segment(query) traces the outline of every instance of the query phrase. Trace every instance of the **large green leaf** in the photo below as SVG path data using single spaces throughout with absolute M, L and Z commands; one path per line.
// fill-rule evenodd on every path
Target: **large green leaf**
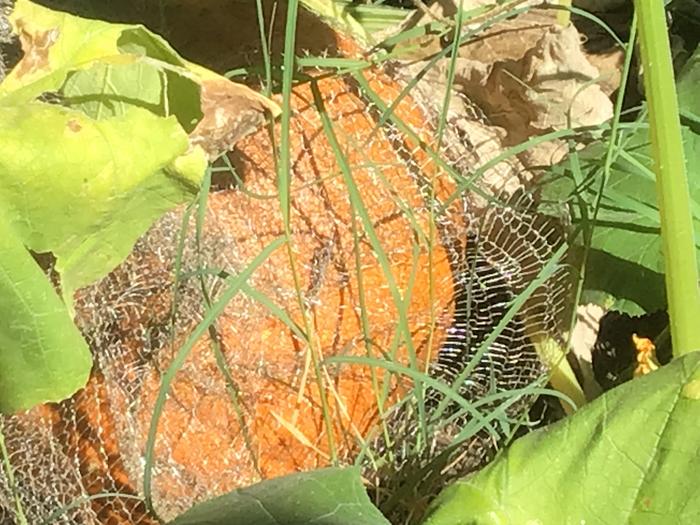
M 610 177 L 604 191 L 601 210 L 598 216 L 598 224 L 593 238 L 594 247 L 653 271 L 663 272 L 663 258 L 661 252 L 660 221 L 656 195 L 656 180 L 652 167 L 647 128 L 643 127 L 638 130 L 625 145 L 613 165 Z M 694 202 L 693 216 L 695 231 L 700 233 L 700 137 L 685 127 L 683 133 L 684 148 L 691 196 Z
M 142 28 L 83 19 L 19 0 L 10 19 L 20 36 L 25 56 L 0 86 L 0 219 L 9 248 L 0 251 L 3 321 L 0 325 L 0 411 L 14 411 L 44 401 L 59 401 L 83 385 L 91 369 L 90 355 L 71 319 L 73 291 L 103 277 L 126 257 L 139 236 L 163 213 L 194 197 L 207 163 L 203 149 L 191 145 L 188 136 L 202 117 L 200 95 L 201 69 L 191 68 L 161 39 Z M 51 252 L 56 258 L 57 283 L 65 303 L 61 303 L 50 283 L 27 252 Z
M 69 97 L 78 94 L 92 97 L 94 102 L 110 104 L 120 95 L 125 102 L 138 105 L 140 101 L 149 102 L 156 113 L 166 115 L 175 114 L 185 127 L 201 116 L 198 92 L 198 82 L 201 70 L 192 71 L 191 65 L 178 56 L 166 41 L 141 26 L 118 24 L 86 19 L 49 9 L 25 0 L 17 0 L 11 19 L 20 36 L 26 57 L 8 76 L 0 86 L 0 105 L 9 105 L 29 102 L 45 92 L 59 92 Z M 81 76 L 80 72 L 86 72 L 88 79 L 78 86 L 85 93 L 76 93 L 76 75 Z M 122 70 L 112 74 L 99 69 L 109 66 Z M 142 67 L 128 68 L 137 61 Z M 67 80 L 71 85 L 65 94 Z
M 602 196 L 601 205 L 595 224 L 589 222 L 586 227 L 593 227 L 585 285 L 588 299 L 598 302 L 602 298 L 615 308 L 633 314 L 665 308 L 664 272 L 659 213 L 656 196 L 655 176 L 652 167 L 647 126 L 639 126 L 632 131 L 627 130 L 613 165 Z M 583 179 L 577 185 L 573 172 L 566 170 L 558 173 L 544 185 L 544 199 L 555 202 L 566 200 L 572 202 L 573 221 L 581 225 L 583 218 L 579 206 L 579 198 L 591 218 L 602 175 L 601 164 L 605 153 L 603 145 L 597 144 L 580 154 Z M 683 135 L 696 238 L 700 239 L 700 136 L 684 127 Z M 602 296 L 592 292 L 606 292 Z
M 435 501 L 425 525 L 519 525 L 529 523 L 543 525 L 603 525 L 629 523 L 654 525 L 665 523 L 693 525 L 700 522 L 700 456 L 697 452 L 700 448 L 700 380 L 694 378 L 700 369 L 700 353 L 694 351 L 655 372 L 616 388 L 583 408 L 573 416 L 545 429 L 532 433 L 517 441 L 492 464 L 473 477 L 456 483 L 444 491 Z
M 27 408 L 41 401 L 58 401 L 71 394 L 85 383 L 91 366 L 90 353 L 78 330 L 70 321 L 65 304 L 60 300 L 41 270 L 5 222 L 0 219 L 0 307 L 0 392 L 0 412 L 10 412 Z
M 362 484 L 357 468 L 327 468 L 305 473 L 300 473 L 268 480 L 230 493 L 197 505 L 170 523 L 170 525 L 324 525 L 390 525 L 377 508 L 372 505 Z
M 185 130 L 189 133 L 202 117 L 200 102 L 200 69 L 195 70 L 173 50 L 166 41 L 140 26 L 132 26 L 85 19 L 45 8 L 24 0 L 19 0 L 11 18 L 20 35 L 26 56 L 0 86 L 0 106 L 26 103 L 45 93 L 59 93 L 62 105 L 80 109 L 93 118 L 103 118 L 122 113 L 129 107 L 136 106 L 145 108 L 157 115 L 166 116 L 175 115 Z
M 86 114 L 96 119 L 122 114 L 132 106 L 144 107 L 156 115 L 166 116 L 175 115 L 186 132 L 192 131 L 202 116 L 199 102 L 200 86 L 177 68 L 170 68 L 146 56 L 123 55 L 109 60 L 97 60 L 88 68 L 70 72 L 60 90 L 65 105 L 81 110 Z
M 276 115 L 280 108 L 260 95 L 179 57 L 166 41 L 142 27 L 86 19 L 51 10 L 24 0 L 18 0 L 10 18 L 22 44 L 24 56 L 0 86 L 0 220 L 16 242 L 38 253 L 51 252 L 56 258 L 57 283 L 67 307 L 62 327 L 57 313 L 51 321 L 60 334 L 75 333 L 70 316 L 74 291 L 101 278 L 125 259 L 135 242 L 160 215 L 195 196 L 204 173 L 208 155 L 213 157 L 232 146 L 236 139 L 254 130 L 268 111 Z M 0 326 L 0 354 L 13 356 L 0 370 L 1 375 L 24 377 L 33 371 L 17 369 L 42 354 L 57 355 L 63 350 L 52 345 L 60 339 L 45 338 L 24 316 Z M 86 377 L 91 363 L 67 357 L 64 370 L 60 369 L 60 358 L 51 360 L 51 374 L 38 370 L 34 379 L 25 381 L 29 389 L 25 400 L 0 399 L 0 408 L 25 406 L 40 399 L 30 385 L 44 382 L 44 400 L 54 400 L 71 393 L 61 378 Z M 21 282 L 24 262 L 11 260 L 9 253 L 0 253 L 0 264 L 7 270 L 0 293 L 17 295 L 12 283 Z M 84 345 L 62 345 L 67 355 L 84 350 Z M 56 310 L 52 304 L 28 305 L 32 311 Z M 34 301 L 45 296 L 45 291 L 23 296 Z M 84 368 L 78 373 L 73 367 L 80 361 Z
M 616 300 L 616 307 L 629 313 L 649 312 L 665 307 L 665 289 L 663 283 L 664 266 L 655 176 L 653 172 L 647 128 L 640 128 L 626 143 L 613 165 L 610 177 L 605 188 L 600 210 L 592 239 L 592 248 L 586 282 L 587 290 L 596 289 L 609 292 Z M 690 194 L 693 201 L 693 215 L 696 234 L 700 234 L 700 137 L 685 127 L 683 135 Z
M 36 252 L 52 252 L 56 257 L 64 296 L 69 303 L 73 291 L 102 277 L 126 257 L 135 242 L 157 217 L 175 205 L 190 198 L 196 191 L 200 174 L 205 165 L 204 158 L 188 171 L 179 174 L 173 167 L 173 161 L 188 149 L 187 136 L 174 117 L 161 118 L 144 109 L 132 107 L 124 115 L 96 121 L 77 110 L 36 102 L 17 106 L 0 107 L 0 215 L 24 244 Z
M 658 206 L 647 125 L 642 121 L 635 127 L 622 130 L 621 146 L 616 153 L 610 176 L 606 183 L 596 224 L 589 223 L 587 227 L 595 226 L 591 241 L 584 290 L 584 299 L 633 314 L 653 311 L 665 307 L 664 271 Z M 698 81 L 700 77 L 700 48 L 696 50 L 679 75 L 677 87 L 681 115 L 691 127 L 683 129 L 684 148 L 696 239 L 700 239 L 700 135 L 700 108 L 697 95 Z M 581 153 L 579 158 L 582 179 L 576 183 L 574 173 L 563 165 L 555 169 L 554 178 L 544 183 L 544 198 L 557 203 L 565 199 L 573 203 L 574 221 L 583 222 L 579 207 L 582 201 L 590 218 L 593 214 L 596 193 L 601 186 L 602 166 L 607 144 L 594 144 Z M 700 251 L 700 240 L 695 246 Z
M 90 20 L 51 10 L 24 0 L 18 0 L 10 18 L 23 46 L 24 56 L 0 86 L 0 220 L 16 242 L 38 253 L 51 252 L 56 258 L 57 283 L 67 307 L 61 327 L 58 313 L 50 320 L 58 333 L 75 333 L 70 316 L 74 291 L 103 277 L 126 257 L 137 239 L 161 214 L 194 197 L 204 173 L 208 155 L 213 157 L 232 146 L 236 139 L 254 130 L 268 111 L 276 115 L 280 108 L 260 95 L 179 57 L 166 41 L 141 27 Z M 0 411 L 42 400 L 32 385 L 43 383 L 44 400 L 56 400 L 71 393 L 67 383 L 80 386 L 70 378 L 86 377 L 90 367 L 89 360 L 74 360 L 85 344 L 52 346 L 60 340 L 47 338 L 23 316 L 0 326 L 0 353 L 9 357 L 0 371 L 1 376 L 26 377 L 33 369 L 19 369 L 45 353 L 51 373 L 37 369 L 34 379 L 24 381 L 28 389 L 26 399 L 13 391 L 11 400 L 0 398 Z M 7 273 L 0 292 L 8 296 L 18 293 L 11 288 L 16 281 L 21 283 L 23 264 L 8 253 L 0 253 L 0 263 Z M 52 304 L 28 304 L 30 310 L 57 312 Z M 23 296 L 34 301 L 46 296 L 45 291 Z M 65 370 L 54 357 L 66 351 Z M 80 361 L 83 370 L 74 369 Z

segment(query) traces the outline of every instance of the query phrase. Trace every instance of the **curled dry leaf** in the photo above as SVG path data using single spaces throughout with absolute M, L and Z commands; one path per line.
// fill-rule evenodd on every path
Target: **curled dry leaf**
M 466 44 L 460 47 L 455 66 L 454 95 L 449 98 L 447 121 L 458 129 L 463 139 L 459 146 L 459 158 L 469 159 L 472 166 L 479 166 L 489 162 L 503 153 L 505 148 L 514 143 L 521 142 L 529 137 L 521 133 L 523 139 L 516 142 L 511 139 L 512 130 L 500 121 L 486 97 L 482 96 L 495 64 L 508 61 L 517 61 L 542 38 L 542 32 L 556 22 L 553 13 L 533 9 L 520 16 L 497 24 L 491 28 L 480 32 Z M 451 66 L 449 57 L 441 60 L 425 73 L 426 60 L 421 59 L 405 65 L 406 81 L 416 77 L 423 77 L 416 87 L 427 99 L 444 100 L 448 82 L 448 73 Z M 513 192 L 533 177 L 528 171 L 517 157 L 510 157 L 483 172 L 479 178 L 488 188 Z M 477 8 L 484 3 L 474 0 L 464 4 L 463 8 L 467 10 Z M 484 20 L 480 15 L 475 22 L 467 25 L 468 29 L 475 29 Z M 486 201 L 476 199 L 475 205 L 486 205 Z M 435 46 L 422 48 L 436 52 Z M 437 38 L 434 43 L 439 51 L 440 46 Z M 412 61 L 416 56 L 408 54 L 407 58 Z
M 556 25 L 556 12 L 532 9 L 516 17 L 499 23 L 483 31 L 460 48 L 455 70 L 454 89 L 467 97 L 484 111 L 486 124 L 492 129 L 490 142 L 502 148 L 524 142 L 534 136 L 558 129 L 602 123 L 612 116 L 612 104 L 607 94 L 611 92 L 611 85 L 600 86 L 608 77 L 591 64 L 581 47 L 579 34 L 574 26 L 563 28 Z M 561 143 L 550 142 L 529 149 L 518 157 L 525 166 L 541 166 L 556 163 L 566 151 Z M 426 77 L 422 90 L 433 90 L 433 98 L 444 98 L 450 62 L 449 57 L 441 61 Z M 426 65 L 420 61 L 412 67 L 420 69 Z
M 523 81 L 528 85 L 523 93 L 534 112 L 531 124 L 535 128 L 543 130 L 569 127 L 569 117 L 572 125 L 595 125 L 612 117 L 612 103 L 595 82 L 600 75 L 599 71 L 588 61 L 582 52 L 578 33 L 572 25 L 562 30 L 551 28 L 538 44 L 523 59 Z
M 203 117 L 190 135 L 190 142 L 192 146 L 200 145 L 211 159 L 226 151 L 231 150 L 236 142 L 247 135 L 256 131 L 263 122 L 267 113 L 275 117 L 281 112 L 279 106 L 269 99 L 257 93 L 244 85 L 234 83 L 222 77 L 203 80 L 201 84 L 201 101 Z
M 611 118 L 613 113 L 612 102 L 595 81 L 602 75 L 590 63 L 582 52 L 578 33 L 573 26 L 562 29 L 553 26 L 548 28 L 536 45 L 525 53 L 521 60 L 496 63 L 478 95 L 479 103 L 489 108 L 488 112 L 494 121 L 509 131 L 508 142 L 515 145 L 533 136 L 552 130 L 599 124 Z M 558 162 L 566 150 L 554 141 L 530 150 L 523 162 L 530 165 L 545 165 Z

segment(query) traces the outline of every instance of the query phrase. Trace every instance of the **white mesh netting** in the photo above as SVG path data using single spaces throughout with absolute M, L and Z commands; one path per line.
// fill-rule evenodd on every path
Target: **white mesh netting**
M 439 165 L 443 162 L 463 177 L 501 151 L 496 137 L 485 124 L 451 112 L 439 154 L 429 154 L 439 108 L 415 92 L 394 109 L 395 120 L 379 126 L 382 111 L 352 78 L 329 77 L 316 83 L 352 177 L 346 178 L 327 139 L 309 83 L 296 87 L 292 105 L 291 257 L 285 248 L 274 251 L 230 302 L 210 333 L 199 340 L 176 377 L 158 426 L 155 449 L 153 499 L 158 514 L 168 520 L 196 503 L 225 491 L 277 475 L 327 465 L 334 450 L 342 462 L 351 462 L 377 421 L 379 408 L 370 367 L 358 365 L 330 366 L 317 373 L 313 363 L 332 355 L 368 355 L 415 363 L 445 381 L 456 377 L 520 292 L 537 276 L 562 238 L 520 199 L 505 206 L 490 203 L 469 189 L 444 211 L 440 205 L 455 191 L 454 177 Z M 15 523 L 18 502 L 32 525 L 63 509 L 55 523 L 156 523 L 141 501 L 146 437 L 162 375 L 207 308 L 197 270 L 208 269 L 203 284 L 215 301 L 229 284 L 216 273 L 239 274 L 270 242 L 284 232 L 277 197 L 274 150 L 266 129 L 240 142 L 229 157 L 239 179 L 238 187 L 210 194 L 201 239 L 190 223 L 181 257 L 180 284 L 173 290 L 184 209 L 167 214 L 140 239 L 129 258 L 105 279 L 77 295 L 77 321 L 92 349 L 96 363 L 89 385 L 69 400 L 0 418 L 14 483 L 0 470 L 0 524 Z M 537 333 L 558 337 L 566 290 L 562 270 L 545 281 L 479 361 L 461 393 L 474 401 L 488 392 L 520 388 L 540 379 L 545 372 L 530 342 Z M 492 195 L 520 186 L 521 166 L 516 160 L 500 162 L 477 182 L 482 191 Z M 381 71 L 365 72 L 369 87 L 387 104 L 394 101 L 404 84 Z M 389 395 L 382 412 L 407 389 L 402 381 L 377 370 L 378 380 L 389 380 Z M 211 344 L 216 338 L 231 378 L 227 382 Z M 363 210 L 352 208 L 352 185 L 362 198 Z M 476 457 L 483 458 L 494 448 L 483 439 Z M 408 304 L 404 310 L 396 305 L 396 290 Z M 416 130 L 417 137 L 402 131 L 402 123 Z

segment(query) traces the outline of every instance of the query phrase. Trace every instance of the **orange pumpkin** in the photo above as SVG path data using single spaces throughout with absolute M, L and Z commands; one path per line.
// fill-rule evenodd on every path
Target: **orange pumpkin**
M 306 337 L 299 337 L 285 321 L 243 291 L 233 298 L 216 324 L 219 343 L 235 386 L 232 391 L 217 365 L 210 337 L 200 338 L 174 381 L 158 426 L 154 467 L 154 503 L 161 517 L 171 518 L 202 499 L 263 479 L 330 464 L 332 456 L 349 463 L 380 414 L 405 390 L 401 380 L 359 364 L 314 368 L 327 357 L 340 354 L 377 357 L 395 352 L 397 361 L 426 367 L 451 319 L 452 278 L 448 254 L 439 239 L 426 194 L 445 197 L 454 189 L 449 176 L 436 169 L 421 147 L 390 126 L 378 127 L 380 112 L 370 104 L 352 79 L 319 75 L 314 80 L 378 242 L 387 258 L 389 274 L 379 261 L 368 230 L 350 203 L 349 189 L 324 131 L 309 81 L 295 86 L 291 103 L 290 245 L 276 250 L 250 277 L 248 285 L 280 308 Z M 130 258 L 102 282 L 78 295 L 79 318 L 96 354 L 96 366 L 88 387 L 62 405 L 34 410 L 34 424 L 50 425 L 63 450 L 54 454 L 77 462 L 70 489 L 58 498 L 63 504 L 77 496 L 113 492 L 138 494 L 142 485 L 144 447 L 162 374 L 199 319 L 203 302 L 194 276 L 181 287 L 174 345 L 168 344 L 174 261 L 182 210 L 165 217 L 139 242 Z M 198 257 L 207 265 L 237 273 L 284 231 L 278 199 L 274 147 L 266 128 L 239 142 L 230 157 L 244 187 L 210 194 L 200 256 L 192 247 L 185 250 L 185 270 L 195 269 Z M 140 502 L 123 497 L 102 497 L 71 512 L 75 520 L 92 515 L 100 523 L 153 523 Z M 405 97 L 393 113 L 431 143 L 429 113 L 410 97 Z M 364 72 L 371 87 L 388 105 L 396 99 L 402 86 L 381 70 Z M 396 291 L 407 300 L 406 317 L 409 345 L 399 326 L 400 314 L 395 301 Z M 389 398 L 378 400 L 376 382 L 389 381 Z M 455 217 L 452 226 L 460 231 L 460 217 Z M 274 143 L 279 144 L 277 123 Z

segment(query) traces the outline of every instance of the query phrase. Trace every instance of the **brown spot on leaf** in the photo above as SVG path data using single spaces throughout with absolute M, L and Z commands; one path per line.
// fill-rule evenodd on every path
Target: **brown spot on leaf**
M 57 40 L 60 32 L 58 28 L 54 28 L 44 31 L 30 31 L 27 24 L 23 19 L 19 19 L 16 23 L 24 56 L 18 65 L 16 74 L 18 78 L 42 69 L 47 69 L 49 66 L 48 54 L 51 47 Z
M 75 119 L 70 119 L 67 123 L 67 127 L 72 131 L 77 133 L 78 132 L 82 129 L 82 127 L 80 123 Z

